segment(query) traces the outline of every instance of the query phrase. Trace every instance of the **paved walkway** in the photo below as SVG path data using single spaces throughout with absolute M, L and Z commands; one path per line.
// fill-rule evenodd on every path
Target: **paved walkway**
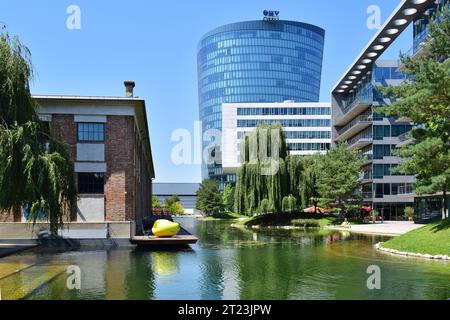
M 371 223 L 369 224 L 355 225 L 351 225 L 350 228 L 343 228 L 338 226 L 334 227 L 327 227 L 330 229 L 341 230 L 345 230 L 358 233 L 374 234 L 385 235 L 398 236 L 421 227 L 425 225 L 421 224 L 414 224 L 414 222 L 402 221 L 385 221 L 384 223 L 378 222 L 375 224 Z

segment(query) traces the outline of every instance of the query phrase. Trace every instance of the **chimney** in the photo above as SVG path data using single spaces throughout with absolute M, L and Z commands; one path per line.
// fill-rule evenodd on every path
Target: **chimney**
M 131 97 L 132 99 L 133 95 L 134 97 L 133 90 L 135 86 L 135 82 L 133 81 L 124 81 L 124 82 L 126 97 Z

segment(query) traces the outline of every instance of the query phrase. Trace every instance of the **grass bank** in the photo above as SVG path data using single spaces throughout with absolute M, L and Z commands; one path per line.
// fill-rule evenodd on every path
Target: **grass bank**
M 212 216 L 207 216 L 200 219 L 208 221 L 211 220 L 230 220 L 247 218 L 249 217 L 238 214 L 230 212 L 225 212 L 227 213 L 217 214 L 216 214 Z
M 430 224 L 418 229 L 414 230 L 395 238 L 381 244 L 381 248 L 387 248 L 405 252 L 426 254 L 435 255 L 450 255 L 450 218 L 443 221 Z
M 284 226 L 316 228 L 319 228 L 332 225 L 336 225 L 341 224 L 343 220 L 333 216 L 327 216 L 319 214 L 297 213 L 284 213 L 280 214 L 271 214 L 263 215 L 252 217 L 247 217 L 247 219 L 238 221 L 235 225 L 239 225 L 249 227 L 255 226 L 264 227 L 271 227 L 276 226 L 280 227 Z

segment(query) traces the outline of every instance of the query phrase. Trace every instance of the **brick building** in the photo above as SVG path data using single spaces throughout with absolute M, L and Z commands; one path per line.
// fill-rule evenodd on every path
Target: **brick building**
M 80 237 L 102 238 L 101 233 L 107 238 L 114 237 L 108 225 L 112 223 L 130 223 L 130 236 L 140 232 L 142 217 L 151 214 L 152 180 L 155 176 L 152 157 L 146 113 L 145 100 L 133 97 L 134 82 L 125 81 L 126 97 L 52 96 L 34 95 L 39 105 L 39 113 L 41 120 L 50 122 L 55 131 L 68 146 L 74 165 L 76 187 L 79 195 L 77 207 L 70 215 L 71 225 L 96 225 L 103 231 Z M 20 218 L 16 217 L 14 222 L 24 222 L 24 217 Z M 14 217 L 10 216 L 9 222 L 13 222 Z

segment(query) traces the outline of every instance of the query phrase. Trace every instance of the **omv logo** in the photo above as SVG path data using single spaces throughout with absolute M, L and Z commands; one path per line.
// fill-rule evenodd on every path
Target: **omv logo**
M 265 10 L 263 11 L 264 19 L 265 20 L 279 20 L 279 15 L 280 11 Z

